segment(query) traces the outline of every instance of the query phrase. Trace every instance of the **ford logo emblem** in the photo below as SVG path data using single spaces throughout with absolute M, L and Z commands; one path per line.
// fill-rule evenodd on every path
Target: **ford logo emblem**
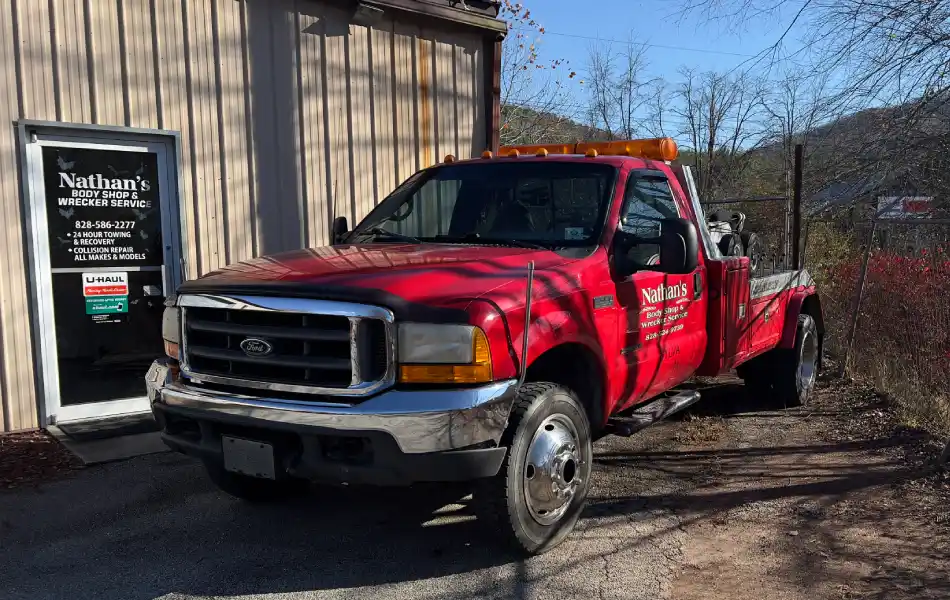
M 241 350 L 249 357 L 263 357 L 273 353 L 273 346 L 268 342 L 262 339 L 256 338 L 247 338 L 240 343 Z

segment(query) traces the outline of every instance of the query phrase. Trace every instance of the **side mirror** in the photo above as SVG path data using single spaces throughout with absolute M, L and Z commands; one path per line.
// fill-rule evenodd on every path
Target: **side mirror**
M 640 237 L 628 232 L 618 231 L 615 237 L 615 263 L 620 276 L 626 276 L 640 270 L 656 271 L 671 274 L 689 274 L 698 267 L 698 236 L 694 224 L 687 219 L 675 218 L 659 221 L 659 237 Z M 657 262 L 642 263 L 632 259 L 628 256 L 633 248 L 645 248 L 651 251 L 640 253 L 646 255 L 654 252 L 658 254 Z
M 341 242 L 343 237 L 348 231 L 348 222 L 346 216 L 340 216 L 333 219 L 331 232 L 332 238 L 332 243 L 336 244 Z
M 677 218 L 675 219 L 666 219 L 661 222 L 660 243 L 660 271 L 671 274 L 689 274 L 698 267 L 698 238 L 695 225 L 687 219 Z

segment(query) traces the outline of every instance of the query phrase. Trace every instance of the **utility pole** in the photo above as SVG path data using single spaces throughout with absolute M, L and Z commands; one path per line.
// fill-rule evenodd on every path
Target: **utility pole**
M 788 140 L 785 144 L 784 153 L 786 185 L 785 193 L 784 220 L 784 229 L 783 268 L 789 268 L 791 241 L 791 230 L 790 223 L 792 192 L 792 171 L 793 167 L 790 155 L 791 151 L 791 139 L 790 136 Z
M 802 210 L 801 206 L 802 198 L 803 176 L 803 145 L 798 143 L 795 147 L 794 175 L 792 209 L 792 262 L 794 270 L 798 270 L 802 268 L 801 251 L 801 228 Z

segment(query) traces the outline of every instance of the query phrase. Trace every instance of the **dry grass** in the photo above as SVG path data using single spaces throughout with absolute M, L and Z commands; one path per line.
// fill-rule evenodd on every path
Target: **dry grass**
M 674 441 L 678 444 L 687 446 L 712 445 L 722 441 L 728 433 L 729 429 L 727 424 L 721 416 L 694 416 L 689 414 L 684 418 L 683 426 L 675 431 L 673 435 Z
M 950 435 L 950 262 L 943 253 L 909 255 L 877 253 L 870 260 L 857 329 L 848 367 L 848 375 L 870 383 L 894 402 L 904 424 Z M 816 270 L 828 329 L 827 349 L 839 357 L 844 354 L 853 301 L 860 268 L 860 257 L 853 251 L 841 252 L 837 261 L 826 256 L 814 261 L 822 266 Z

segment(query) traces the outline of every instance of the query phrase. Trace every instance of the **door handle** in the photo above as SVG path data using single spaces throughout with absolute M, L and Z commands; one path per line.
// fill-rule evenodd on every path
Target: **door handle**
M 694 291 L 693 298 L 695 300 L 699 299 L 702 295 L 702 277 L 701 272 L 698 270 L 694 271 L 693 278 Z

